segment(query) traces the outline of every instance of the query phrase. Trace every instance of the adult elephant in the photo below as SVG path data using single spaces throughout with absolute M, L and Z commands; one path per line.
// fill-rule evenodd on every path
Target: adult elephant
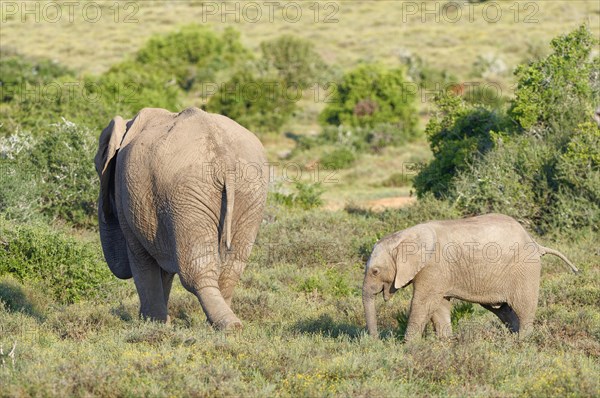
M 105 258 L 112 272 L 120 279 L 133 278 L 139 295 L 141 316 L 155 320 L 168 321 L 167 305 L 174 274 L 178 274 L 184 287 L 197 296 L 209 322 L 219 329 L 239 328 L 242 324 L 231 309 L 232 294 L 247 261 L 261 222 L 267 191 L 267 163 L 263 146 L 255 135 L 229 118 L 192 107 L 176 114 L 162 109 L 145 108 L 129 121 L 116 116 L 101 134 L 95 164 L 101 183 L 98 210 L 100 237 Z

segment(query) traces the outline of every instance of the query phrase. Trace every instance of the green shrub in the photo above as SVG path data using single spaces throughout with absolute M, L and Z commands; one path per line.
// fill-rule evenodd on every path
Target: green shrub
M 0 218 L 0 242 L 4 245 L 0 249 L 0 275 L 10 274 L 20 281 L 34 282 L 40 286 L 57 300 L 62 303 L 69 303 L 96 295 L 100 287 L 111 280 L 111 273 L 102 258 L 98 245 L 82 243 L 69 236 L 44 226 L 14 225 Z
M 594 92 L 594 79 L 598 80 L 597 68 L 600 63 L 598 56 L 593 59 L 589 58 L 592 50 L 597 47 L 598 41 L 584 24 L 570 33 L 556 38 L 551 41 L 552 53 L 544 58 L 526 65 L 519 66 L 516 71 L 518 81 L 513 104 L 510 113 L 523 129 L 528 130 L 535 127 L 537 131 L 546 131 L 550 128 L 555 135 L 564 136 L 578 124 L 588 120 L 592 110 L 597 104 L 598 92 Z
M 26 87 L 37 86 L 43 85 L 65 76 L 74 77 L 74 72 L 54 61 L 45 59 L 36 60 L 28 59 L 23 56 L 16 53 L 7 52 L 6 50 L 0 49 L 0 102 L 6 103 L 18 99 L 19 95 L 24 93 L 21 90 Z
M 29 222 L 39 217 L 39 211 L 41 206 L 38 174 L 28 162 L 28 157 L 35 142 L 31 134 L 21 132 L 7 137 L 0 137 L 0 187 L 0 214 L 4 214 L 7 218 L 24 222 Z
M 426 129 L 434 157 L 433 161 L 421 169 L 415 180 L 415 188 L 420 196 L 429 191 L 438 197 L 453 198 L 465 213 L 472 214 L 491 211 L 500 211 L 525 220 L 533 221 L 545 230 L 550 226 L 581 227 L 593 225 L 598 216 L 597 176 L 589 159 L 597 150 L 594 125 L 590 123 L 583 127 L 581 123 L 590 119 L 598 84 L 598 75 L 593 66 L 599 64 L 598 58 L 590 59 L 590 54 L 596 40 L 584 25 L 571 33 L 552 40 L 553 53 L 544 58 L 517 69 L 518 86 L 507 117 L 501 110 L 491 111 L 486 108 L 466 104 L 457 97 L 449 96 L 437 100 L 442 116 L 436 115 L 431 119 Z M 566 165 L 578 156 L 566 158 L 560 154 L 570 151 L 569 146 L 580 148 L 586 146 L 587 151 L 580 154 L 585 159 L 581 165 Z M 579 130 L 576 140 L 584 140 L 578 145 L 571 134 Z
M 588 122 L 578 126 L 573 134 L 565 152 L 561 154 L 556 164 L 555 178 L 554 207 L 553 211 L 547 215 L 546 220 L 549 225 L 566 229 L 580 228 L 589 226 L 597 230 L 600 223 L 600 130 L 595 123 Z
M 495 110 L 501 110 L 507 102 L 507 99 L 501 95 L 501 91 L 499 87 L 494 88 L 494 85 L 483 84 L 473 85 L 473 88 L 469 88 L 468 91 L 464 97 L 465 101 L 474 105 L 483 105 Z
M 159 72 L 169 80 L 174 77 L 180 88 L 189 91 L 202 82 L 214 82 L 219 71 L 229 68 L 249 58 L 251 53 L 241 44 L 239 32 L 230 27 L 226 28 L 221 36 L 210 29 L 200 25 L 192 24 L 183 27 L 179 30 L 171 34 L 154 36 L 136 53 L 134 70 L 146 70 L 152 74 Z
M 320 115 L 320 120 L 324 125 L 373 126 L 379 123 L 392 123 L 402 130 L 409 132 L 415 128 L 417 121 L 414 90 L 407 89 L 407 80 L 403 69 L 387 69 L 380 65 L 375 64 L 371 65 L 363 65 L 345 74 L 338 85 L 330 103 L 326 107 Z
M 65 102 L 71 93 L 67 92 L 70 84 L 76 83 L 77 79 L 74 73 L 67 68 L 53 61 L 42 59 L 30 59 L 18 54 L 0 50 L 0 101 L 3 105 L 0 109 L 0 113 L 2 120 L 0 124 L 0 136 L 11 135 L 23 129 L 30 130 L 35 133 L 38 128 L 54 121 L 60 120 L 61 113 L 55 113 L 58 108 L 55 104 Z
M 537 227 L 539 232 L 547 232 L 552 229 L 567 230 L 590 227 L 596 230 L 600 220 L 600 166 L 598 160 L 600 156 L 600 131 L 595 124 L 589 122 L 581 125 L 572 137 L 564 153 L 557 153 L 555 147 L 544 139 L 533 137 L 518 137 L 511 141 L 499 145 L 484 157 L 476 160 L 469 169 L 460 172 L 454 180 L 454 189 L 452 198 L 464 214 L 479 214 L 491 212 L 499 212 L 510 215 L 526 222 L 533 222 Z
M 315 183 L 313 184 L 300 181 L 296 181 L 294 185 L 295 189 L 295 193 L 289 193 L 289 194 L 278 192 L 274 192 L 270 194 L 271 197 L 274 202 L 288 207 L 297 207 L 306 210 L 319 207 L 324 203 L 321 197 L 324 191 L 324 190 L 320 183 Z
M 248 69 L 234 74 L 228 82 L 224 83 L 218 91 L 209 99 L 206 109 L 211 112 L 222 114 L 231 118 L 250 130 L 261 133 L 277 132 L 290 117 L 296 108 L 296 102 L 295 94 L 289 91 L 285 84 L 280 81 L 256 76 Z
M 507 134 L 494 132 L 507 131 L 508 123 L 503 115 L 484 106 L 478 106 L 467 104 L 459 96 L 437 96 L 436 103 L 439 108 L 439 113 L 431 118 L 425 130 L 434 158 L 429 164 L 421 168 L 414 181 L 414 185 L 420 197 L 429 191 L 439 198 L 452 196 L 452 180 L 459 172 L 467 170 L 470 163 L 490 150 L 494 147 L 495 139 Z
M 260 44 L 260 48 L 262 53 L 262 58 L 259 65 L 265 75 L 275 75 L 287 86 L 294 86 L 303 89 L 310 87 L 311 85 L 324 83 L 327 73 L 327 66 L 321 57 L 314 49 L 313 43 L 307 40 L 288 34 L 271 40 L 265 41 Z
M 547 150 L 543 143 L 536 139 L 524 137 L 500 144 L 485 156 L 474 161 L 470 167 L 460 171 L 453 181 L 453 189 L 451 196 L 463 213 L 472 215 L 496 212 L 507 214 L 521 220 L 533 221 L 539 218 L 545 201 L 537 201 L 541 186 L 547 187 L 546 176 L 544 172 Z
M 430 91 L 437 90 L 443 90 L 446 88 L 459 81 L 457 77 L 445 70 L 438 69 L 433 67 L 424 61 L 421 57 L 410 54 L 399 57 L 407 69 L 407 73 L 411 80 L 419 86 L 419 88 Z
M 93 160 L 97 147 L 95 135 L 86 128 L 82 128 L 68 121 L 64 121 L 45 128 L 46 133 L 34 138 L 29 134 L 23 133 L 0 139 L 0 178 L 3 188 L 0 192 L 0 213 L 10 219 L 23 222 L 46 218 L 52 220 L 59 219 L 77 227 L 90 228 L 96 226 L 96 203 L 98 191 L 98 182 Z
M 102 112 L 97 121 L 84 123 L 89 126 L 101 129 L 117 114 L 127 118 L 133 118 L 138 111 L 145 107 L 154 107 L 163 108 L 173 111 L 180 111 L 180 92 L 172 77 L 166 70 L 130 61 L 125 61 L 111 67 L 108 71 L 98 77 L 86 77 L 86 95 L 95 101 L 88 101 L 90 107 L 94 104 L 99 106 Z M 72 119 L 76 122 L 81 119 Z
M 96 137 L 87 129 L 79 127 L 71 122 L 65 121 L 60 124 L 54 125 L 48 133 L 40 137 L 31 152 L 31 163 L 38 174 L 41 199 L 41 209 L 44 214 L 52 218 L 59 218 L 79 227 L 93 227 L 96 223 L 96 204 L 98 189 L 97 175 L 94 167 L 93 160 L 97 147 Z
M 464 105 L 458 98 L 444 98 L 440 105 L 444 118 L 434 117 L 428 125 L 427 132 L 435 159 L 420 171 L 415 180 L 415 187 L 420 195 L 427 192 L 453 200 L 464 214 L 501 212 L 533 224 L 541 234 L 554 229 L 565 231 L 581 228 L 597 229 L 600 219 L 599 130 L 596 124 L 589 121 L 594 104 L 592 97 L 597 83 L 592 64 L 599 61 L 589 59 L 591 47 L 595 41 L 584 26 L 567 35 L 552 40 L 554 52 L 545 58 L 518 69 L 519 84 L 509 113 L 518 123 L 508 123 L 503 115 Z
M 357 158 L 355 152 L 348 148 L 344 147 L 340 147 L 335 149 L 332 151 L 325 154 L 321 157 L 320 162 L 326 169 L 334 170 L 338 170 L 348 168 L 354 163 Z

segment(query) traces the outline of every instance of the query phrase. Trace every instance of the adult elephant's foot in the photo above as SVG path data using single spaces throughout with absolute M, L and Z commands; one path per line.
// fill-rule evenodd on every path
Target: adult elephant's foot
M 242 322 L 234 315 L 232 314 L 226 318 L 212 323 L 213 327 L 219 330 L 226 331 L 234 331 L 241 330 L 243 327 Z
M 240 321 L 227 304 L 218 288 L 210 286 L 208 286 L 198 290 L 197 296 L 210 324 L 218 330 L 230 330 L 241 329 L 242 325 L 241 321 Z

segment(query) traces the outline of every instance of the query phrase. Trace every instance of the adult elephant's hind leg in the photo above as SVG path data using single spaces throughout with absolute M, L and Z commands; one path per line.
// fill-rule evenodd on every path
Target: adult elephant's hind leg
M 220 290 L 219 283 L 219 269 L 220 261 L 216 254 L 208 254 L 189 261 L 180 261 L 180 278 L 182 283 L 185 288 L 197 296 L 209 322 L 218 329 L 227 330 L 241 328 L 242 324 L 230 308 Z
M 219 287 L 225 301 L 231 309 L 231 304 L 233 295 L 233 291 L 238 282 L 245 267 L 245 263 L 241 261 L 233 260 L 228 264 L 223 269 L 219 278 Z
M 128 251 L 133 277 L 140 300 L 140 316 L 144 318 L 159 321 L 166 322 L 168 318 L 167 309 L 167 304 L 165 300 L 165 286 L 170 290 L 170 283 L 167 287 L 163 283 L 163 271 L 154 259 L 143 249 L 139 243 L 131 243 Z

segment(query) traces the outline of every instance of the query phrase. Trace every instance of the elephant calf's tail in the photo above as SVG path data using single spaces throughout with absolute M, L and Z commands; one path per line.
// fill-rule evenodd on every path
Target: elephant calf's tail
M 227 251 L 231 249 L 232 222 L 234 206 L 235 188 L 235 175 L 231 175 L 231 173 L 227 172 L 225 174 L 225 178 L 226 202 L 225 226 L 226 234 L 226 243 Z
M 542 256 L 546 254 L 550 254 L 556 256 L 560 258 L 571 267 L 572 271 L 575 273 L 579 273 L 579 272 L 578 268 L 573 265 L 562 253 L 556 250 L 542 246 L 538 244 L 538 245 L 541 257 Z

